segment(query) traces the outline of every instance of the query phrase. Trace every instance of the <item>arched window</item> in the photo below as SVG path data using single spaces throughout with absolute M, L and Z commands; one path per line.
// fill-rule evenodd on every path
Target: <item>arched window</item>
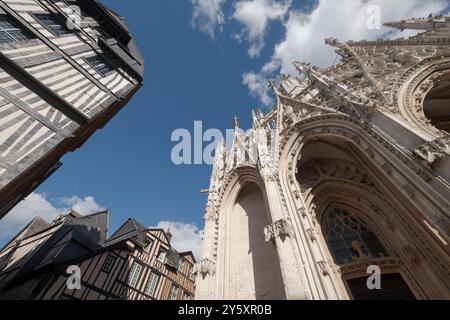
M 324 221 L 323 228 L 324 235 L 329 245 L 337 265 L 343 265 L 358 261 L 367 258 L 374 258 L 387 256 L 386 251 L 376 236 L 365 223 L 356 216 L 348 212 L 341 209 L 336 209 L 329 214 Z
M 425 115 L 431 122 L 433 126 L 439 129 L 450 133 L 450 77 L 447 77 L 447 79 L 440 79 L 436 85 L 427 95 L 424 101 L 424 105 L 423 106 Z

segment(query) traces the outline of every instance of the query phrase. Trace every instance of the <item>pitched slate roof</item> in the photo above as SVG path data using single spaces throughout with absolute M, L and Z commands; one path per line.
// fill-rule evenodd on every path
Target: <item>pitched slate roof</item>
M 106 210 L 92 215 L 78 217 L 74 212 L 70 212 L 66 215 L 58 217 L 51 225 L 39 218 L 34 219 L 27 227 L 24 234 L 18 238 L 17 237 L 12 241 L 17 241 L 16 245 L 6 257 L 0 261 L 0 279 L 3 274 L 8 274 L 6 283 L 0 283 L 0 289 L 6 285 L 13 283 L 29 276 L 39 271 L 43 268 L 55 268 L 70 261 L 78 259 L 102 249 L 107 233 L 108 217 L 109 213 Z M 33 250 L 29 251 L 24 257 L 13 262 L 10 261 L 15 251 L 20 248 L 21 241 L 43 232 L 51 228 L 57 228 L 48 240 L 38 246 Z

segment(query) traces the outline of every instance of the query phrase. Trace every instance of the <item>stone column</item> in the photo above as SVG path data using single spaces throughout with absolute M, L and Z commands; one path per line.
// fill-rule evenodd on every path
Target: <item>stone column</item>
M 273 223 L 265 228 L 266 241 L 275 243 L 278 254 L 286 293 L 287 300 L 304 300 L 308 299 L 306 283 L 302 278 L 300 268 L 296 260 L 295 251 L 291 237 L 295 237 L 292 226 L 284 217 L 282 204 L 279 192 L 277 186 L 276 178 L 272 176 L 266 176 L 265 181 L 265 185 L 271 217 Z
M 213 291 L 214 287 L 213 283 L 215 278 L 215 268 L 214 245 L 215 240 L 216 218 L 213 210 L 209 210 L 205 215 L 205 225 L 202 246 L 202 255 L 201 260 L 197 263 L 196 270 L 197 275 L 195 299 L 198 300 L 211 300 L 215 298 Z

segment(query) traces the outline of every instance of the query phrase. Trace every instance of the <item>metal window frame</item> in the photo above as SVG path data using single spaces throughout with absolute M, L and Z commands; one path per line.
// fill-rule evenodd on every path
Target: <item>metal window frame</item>
M 30 13 L 31 16 L 43 27 L 49 32 L 53 35 L 58 38 L 61 38 L 73 36 L 77 36 L 77 34 L 76 29 L 71 30 L 63 23 L 61 18 L 58 14 L 49 12 L 51 13 Z M 54 19 L 54 21 L 58 23 L 62 28 L 67 30 L 68 32 L 69 33 L 59 34 L 57 33 L 44 23 L 39 16 L 47 16 Z
M 15 43 L 23 43 L 37 38 L 33 37 L 31 33 L 29 33 L 27 28 L 19 22 L 14 19 L 13 17 L 6 13 L 0 13 L 0 20 L 1 18 L 5 18 L 6 22 L 11 24 L 12 25 L 18 25 L 12 29 L 1 29 L 0 27 L 0 32 L 2 32 L 8 36 L 11 40 L 12 41 L 6 42 L 1 42 L 0 44 Z M 23 33 L 23 35 L 27 37 L 26 41 L 22 39 L 20 40 L 18 39 L 10 33 L 12 31 L 19 31 Z
M 129 286 L 136 289 L 139 282 L 139 279 L 141 275 L 144 268 L 144 266 L 140 263 L 136 261 L 134 261 L 130 269 L 130 272 L 128 276 L 127 283 Z M 137 275 L 135 283 L 134 284 L 130 281 L 134 278 L 134 275 L 132 279 L 131 277 L 133 269 L 136 266 L 140 267 L 139 272 Z
M 116 69 L 104 58 L 104 54 L 100 55 L 101 54 L 97 54 L 90 56 L 86 57 L 82 57 L 83 62 L 84 61 L 93 69 L 100 75 L 104 78 L 110 75 L 116 71 Z M 91 58 L 95 58 L 93 57 L 98 57 L 110 70 L 111 71 L 104 72 L 98 69 L 99 68 L 87 59 Z
M 117 256 L 113 255 L 109 254 L 111 255 L 108 255 L 102 267 L 101 271 L 109 274 L 112 270 L 112 268 L 117 260 Z M 112 262 L 113 263 L 110 263 L 108 270 L 104 267 L 107 266 L 107 262 L 112 260 Z M 112 259 L 111 260 L 107 260 L 110 259 Z
M 146 285 L 144 289 L 144 293 L 152 297 L 154 297 L 156 290 L 161 279 L 161 275 L 159 275 L 156 273 L 152 271 L 150 271 L 150 274 Z M 150 283 L 152 275 L 153 275 L 156 277 L 156 281 L 153 288 L 152 292 L 151 292 L 147 290 L 150 286 Z
M 173 300 L 177 300 L 179 290 L 180 290 L 179 286 L 178 286 L 174 283 L 173 282 L 169 292 L 168 300 L 175 301 Z M 176 289 L 174 299 L 173 296 L 172 290 L 175 288 Z

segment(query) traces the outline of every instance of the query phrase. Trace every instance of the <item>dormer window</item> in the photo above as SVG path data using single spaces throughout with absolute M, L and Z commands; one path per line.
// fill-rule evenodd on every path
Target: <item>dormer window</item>
M 166 257 L 167 253 L 167 251 L 163 249 L 160 249 L 158 255 L 157 259 L 161 262 L 165 262 Z
M 143 248 L 147 253 L 150 252 L 153 242 L 151 239 L 147 238 L 144 241 Z

